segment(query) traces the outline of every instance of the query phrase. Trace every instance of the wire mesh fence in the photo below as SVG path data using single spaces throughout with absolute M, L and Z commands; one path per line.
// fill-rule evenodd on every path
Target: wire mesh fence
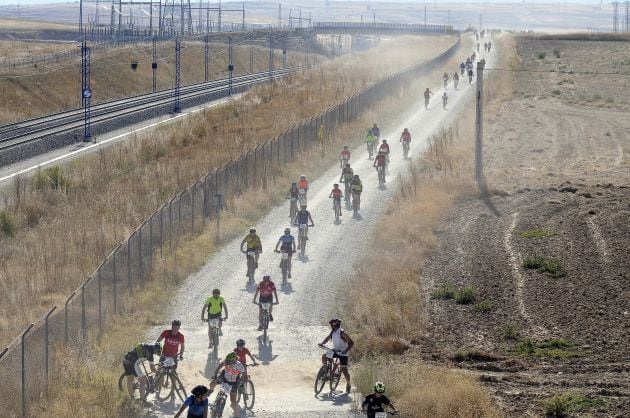
M 149 279 L 154 258 L 163 256 L 168 250 L 176 247 L 179 239 L 186 235 L 201 233 L 207 222 L 217 219 L 223 206 L 233 198 L 252 188 L 267 187 L 279 173 L 273 169 L 293 160 L 301 153 L 323 144 L 343 124 L 354 120 L 383 98 L 410 84 L 417 75 L 432 69 L 449 58 L 459 46 L 459 39 L 448 50 L 436 57 L 400 73 L 387 77 L 316 116 L 309 119 L 249 151 L 237 159 L 207 173 L 204 177 L 166 202 L 136 229 L 128 238 L 115 248 L 84 283 L 68 297 L 63 306 L 55 307 L 36 323 L 31 325 L 0 354 L 0 409 L 6 417 L 29 416 L 29 405 L 47 396 L 48 383 L 58 380 L 63 350 L 66 345 L 77 348 L 84 347 L 87 341 L 97 339 L 105 330 L 108 319 L 115 315 L 125 313 L 127 305 L 136 292 L 140 292 Z

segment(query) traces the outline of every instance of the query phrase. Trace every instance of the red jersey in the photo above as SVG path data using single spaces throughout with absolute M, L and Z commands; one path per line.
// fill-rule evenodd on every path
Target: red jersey
M 251 355 L 250 351 L 246 348 L 245 347 L 239 348 L 238 347 L 233 350 L 237 355 L 238 359 L 238 361 L 244 365 L 246 364 L 246 356 L 248 355 L 252 356 Z
M 337 198 L 341 198 L 342 196 L 342 190 L 339 188 L 335 189 L 332 189 L 331 193 L 332 197 Z
M 273 291 L 276 290 L 275 284 L 271 281 L 267 282 L 263 281 L 259 283 L 258 288 L 261 297 L 269 297 L 273 295 Z
M 384 151 L 382 152 L 388 153 L 389 151 L 389 144 L 385 143 L 384 143 L 380 145 L 379 151 Z
M 380 154 L 375 157 L 375 166 L 385 166 L 386 160 L 386 159 L 385 155 L 381 154 Z
M 407 131 L 408 132 L 403 132 L 401 138 L 403 142 L 410 142 L 411 140 L 411 136 L 409 132 Z
M 340 159 L 349 160 L 351 156 L 351 154 L 349 150 L 342 150 L 340 154 Z
M 303 189 L 308 190 L 309 186 L 309 184 L 307 180 L 305 179 L 300 179 L 297 184 L 297 185 L 299 189 Z
M 165 330 L 160 334 L 160 338 L 164 339 L 162 355 L 166 357 L 175 357 L 179 352 L 179 345 L 184 343 L 184 336 L 179 331 L 176 335 L 172 335 L 171 330 Z

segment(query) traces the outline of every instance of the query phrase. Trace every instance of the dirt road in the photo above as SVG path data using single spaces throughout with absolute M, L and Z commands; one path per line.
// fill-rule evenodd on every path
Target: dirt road
M 271 341 L 264 345 L 257 330 L 257 307 L 251 303 L 255 288 L 246 285 L 245 257 L 239 252 L 240 239 L 233 241 L 211 256 L 199 272 L 191 276 L 173 299 L 172 317 L 181 318 L 186 339 L 186 359 L 180 364 L 180 373 L 187 388 L 200 383 L 207 384 L 216 364 L 208 352 L 206 326 L 200 322 L 201 309 L 204 301 L 215 287 L 220 288 L 229 309 L 229 319 L 225 322 L 219 357 L 223 356 L 232 349 L 237 338 L 244 338 L 249 348 L 262 364 L 250 373 L 256 385 L 256 416 L 326 417 L 345 417 L 356 404 L 357 396 L 340 392 L 314 397 L 313 385 L 322 352 L 316 345 L 328 334 L 327 319 L 340 314 L 336 311 L 346 281 L 354 272 L 353 264 L 361 258 L 374 221 L 384 210 L 395 189 L 396 176 L 405 170 L 407 164 L 402 157 L 402 145 L 397 141 L 404 127 L 408 127 L 413 136 L 411 153 L 416 156 L 424 149 L 426 138 L 452 119 L 461 108 L 473 89 L 464 81 L 456 92 L 450 84 L 448 91 L 450 96 L 448 109 L 443 111 L 441 102 L 442 88 L 433 88 L 435 95 L 427 112 L 420 101 L 409 113 L 402 115 L 394 129 L 381 134 L 391 145 L 391 162 L 385 188 L 379 190 L 377 175 L 363 146 L 353 150 L 352 165 L 364 183 L 360 216 L 353 220 L 351 211 L 344 210 L 341 223 L 335 224 L 329 193 L 341 172 L 336 165 L 320 178 L 312 182 L 308 198 L 308 206 L 316 226 L 309 231 L 309 239 L 305 259 L 294 259 L 293 276 L 287 288 L 279 289 L 279 257 L 271 251 L 289 221 L 287 205 L 276 207 L 256 225 L 264 246 L 256 276 L 259 281 L 264 272 L 269 272 L 278 286 L 280 304 L 274 308 L 274 318 L 269 331 Z M 166 416 L 174 412 L 175 404 L 152 409 L 156 416 Z

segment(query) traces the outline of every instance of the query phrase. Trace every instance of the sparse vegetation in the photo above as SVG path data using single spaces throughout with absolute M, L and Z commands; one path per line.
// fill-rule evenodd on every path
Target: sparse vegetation
M 544 412 L 547 417 L 558 417 L 556 418 L 566 417 L 570 414 L 575 413 L 585 412 L 592 409 L 601 408 L 606 406 L 606 401 L 602 399 L 596 399 L 581 395 L 569 392 L 565 392 L 546 399 L 542 403 Z
M 448 282 L 443 284 L 437 289 L 432 293 L 432 297 L 436 299 L 444 299 L 446 300 L 455 298 L 456 290 L 452 283 Z
M 581 356 L 582 354 L 571 341 L 564 339 L 549 339 L 541 341 L 537 341 L 528 337 L 522 340 L 511 349 L 512 353 L 517 356 L 528 357 L 545 357 L 561 359 Z
M 488 313 L 492 311 L 492 304 L 489 300 L 485 299 L 476 303 L 475 302 L 474 309 L 475 311 L 483 313 Z
M 499 333 L 503 339 L 508 340 L 517 340 L 520 334 L 520 331 L 518 325 L 514 323 L 505 323 L 499 327 Z
M 556 58 L 560 58 L 561 54 L 560 56 L 560 50 L 556 48 L 554 49 L 553 50 L 553 54 Z
M 554 259 L 548 259 L 541 256 L 534 256 L 532 257 L 527 257 L 523 262 L 523 267 L 526 269 L 535 269 L 541 273 L 549 273 L 552 277 L 557 278 L 563 277 L 567 275 L 567 272 L 561 261 Z
M 551 231 L 546 229 L 532 229 L 530 230 L 525 230 L 520 232 L 518 236 L 525 238 L 540 238 L 552 236 L 555 234 Z
M 466 349 L 455 352 L 451 357 L 452 360 L 456 362 L 475 361 L 477 362 L 494 361 L 501 359 L 499 356 L 489 353 L 484 352 L 476 349 Z
M 15 233 L 16 229 L 15 222 L 11 216 L 8 212 L 4 210 L 0 210 L 0 231 L 4 237 L 13 237 Z
M 541 60 L 545 59 L 546 55 L 546 53 L 544 52 L 540 52 L 537 54 L 537 58 L 540 60 Z
M 476 290 L 471 286 L 462 289 L 457 292 L 456 291 L 455 300 L 457 304 L 471 304 L 475 302 L 477 297 Z
M 561 93 L 562 92 L 558 89 L 554 89 L 553 91 L 552 89 L 552 95 L 559 96 Z

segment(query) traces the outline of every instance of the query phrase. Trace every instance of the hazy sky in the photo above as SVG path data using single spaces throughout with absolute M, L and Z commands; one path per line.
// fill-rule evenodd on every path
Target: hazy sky
M 407 3 L 434 3 L 438 4 L 457 3 L 520 3 L 557 3 L 564 4 L 565 0 L 531 0 L 527 1 L 515 0 L 502 0 L 498 1 L 476 0 L 450 0 L 446 1 L 406 0 Z M 0 0 L 0 6 L 15 5 L 39 4 L 62 3 L 64 1 L 55 0 Z M 595 4 L 599 4 L 603 2 L 600 0 L 567 0 L 566 3 Z M 372 3 L 393 2 L 400 3 L 404 1 L 396 0 L 379 0 Z M 610 0 L 605 0 L 604 4 L 610 3 Z M 218 0 L 211 0 L 212 3 L 218 2 Z M 246 0 L 245 3 L 256 1 Z M 282 3 L 282 0 L 274 2 L 278 3 Z M 265 4 L 270 1 L 264 0 Z M 238 0 L 233 0 L 237 2 L 243 2 Z M 349 0 L 342 0 L 343 2 L 347 2 Z M 361 2 L 365 2 L 367 0 L 360 0 Z M 103 0 L 104 3 L 109 0 Z M 228 2 L 231 0 L 223 0 Z M 197 0 L 193 0 L 194 3 Z M 333 2 L 336 0 L 330 0 Z

